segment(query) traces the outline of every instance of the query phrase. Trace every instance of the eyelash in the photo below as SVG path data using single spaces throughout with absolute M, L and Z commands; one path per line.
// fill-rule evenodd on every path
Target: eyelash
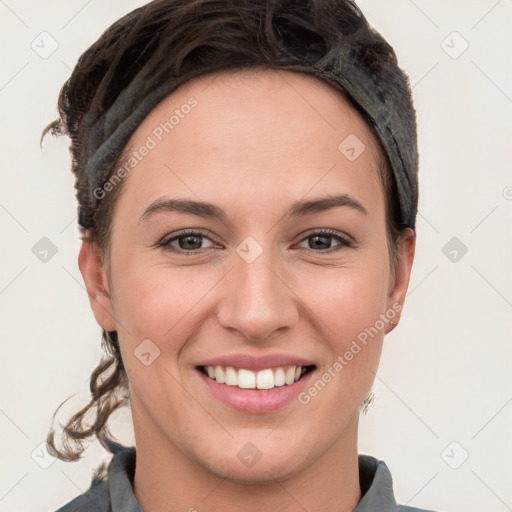
M 316 254 L 314 255 L 336 252 L 345 248 L 350 248 L 354 247 L 354 243 L 347 237 L 333 230 L 327 229 L 321 229 L 311 233 L 302 239 L 299 243 L 316 236 L 323 236 L 336 239 L 339 243 L 339 245 L 323 250 L 307 249 L 303 249 L 306 254 Z M 160 247 L 165 250 L 178 254 L 183 254 L 189 256 L 197 255 L 199 250 L 191 250 L 187 251 L 170 246 L 171 242 L 188 235 L 199 235 L 212 241 L 209 237 L 210 231 L 203 233 L 196 230 L 190 229 L 188 230 L 184 230 L 171 238 L 157 244 Z

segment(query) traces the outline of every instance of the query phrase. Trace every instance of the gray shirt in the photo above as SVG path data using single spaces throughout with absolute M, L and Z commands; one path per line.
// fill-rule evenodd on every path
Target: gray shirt
M 136 499 L 133 490 L 133 482 L 135 470 L 136 451 L 134 447 L 119 447 L 117 451 L 109 464 L 107 478 L 103 480 L 93 479 L 90 488 L 84 493 L 57 510 L 57 512 L 144 512 Z M 393 493 L 391 473 L 385 463 L 369 456 L 359 454 L 359 474 L 362 497 L 354 512 L 429 512 L 425 510 L 397 505 Z

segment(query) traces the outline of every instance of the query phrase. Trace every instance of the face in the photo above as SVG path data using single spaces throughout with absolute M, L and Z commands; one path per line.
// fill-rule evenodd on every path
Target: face
M 378 173 L 374 141 L 362 117 L 331 87 L 309 76 L 291 72 L 253 71 L 217 74 L 189 82 L 157 106 L 135 132 L 128 148 L 138 154 L 125 168 L 124 184 L 113 217 L 108 270 L 85 241 L 79 260 L 97 321 L 105 329 L 118 331 L 123 361 L 128 375 L 137 446 L 159 453 L 173 453 L 192 467 L 242 482 L 290 476 L 339 456 L 343 450 L 355 450 L 359 406 L 370 388 L 378 365 L 384 335 L 393 328 L 405 297 L 414 250 L 412 230 L 403 244 L 396 273 L 391 272 L 386 235 L 385 201 Z

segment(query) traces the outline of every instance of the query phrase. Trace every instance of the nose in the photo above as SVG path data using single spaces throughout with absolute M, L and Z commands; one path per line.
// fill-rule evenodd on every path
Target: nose
M 262 342 L 273 336 L 276 331 L 289 329 L 298 322 L 300 301 L 291 288 L 287 278 L 284 274 L 282 265 L 268 251 L 264 251 L 256 260 L 249 263 L 241 257 L 234 255 L 234 267 L 225 278 L 224 293 L 219 303 L 217 315 L 218 321 L 225 329 L 240 331 L 249 341 Z

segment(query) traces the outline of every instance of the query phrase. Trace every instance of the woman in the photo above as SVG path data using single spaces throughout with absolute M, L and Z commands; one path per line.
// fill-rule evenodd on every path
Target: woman
M 368 405 L 384 337 L 399 323 L 414 256 L 417 201 L 417 152 L 415 115 L 407 77 L 398 66 L 393 49 L 371 28 L 355 4 L 347 0 L 302 2 L 157 0 L 133 11 L 112 25 L 81 57 L 59 98 L 60 119 L 46 129 L 70 135 L 82 237 L 79 265 L 109 358 L 101 362 L 91 377 L 92 401 L 65 426 L 64 448 L 56 447 L 53 429 L 48 436 L 49 452 L 65 461 L 78 460 L 82 441 L 94 435 L 114 455 L 106 474 L 96 474 L 89 490 L 59 510 L 166 511 L 191 510 L 378 511 L 397 510 L 386 463 L 357 453 L 358 413 Z M 111 412 L 130 403 L 137 447 L 122 447 L 110 438 L 106 424 Z M 94 425 L 83 425 L 88 412 L 97 412 Z

